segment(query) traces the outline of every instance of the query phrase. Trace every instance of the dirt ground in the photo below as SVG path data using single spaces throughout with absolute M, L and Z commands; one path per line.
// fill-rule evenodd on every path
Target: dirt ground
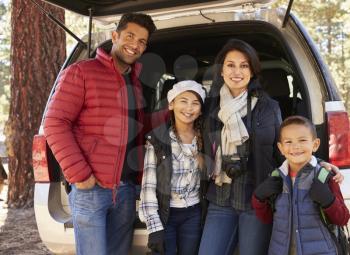
M 0 255 L 46 255 L 51 254 L 44 245 L 41 241 L 37 228 L 35 220 L 34 212 L 34 208 L 26 209 L 8 209 L 5 203 L 7 195 L 7 185 L 0 184 L 0 251 Z

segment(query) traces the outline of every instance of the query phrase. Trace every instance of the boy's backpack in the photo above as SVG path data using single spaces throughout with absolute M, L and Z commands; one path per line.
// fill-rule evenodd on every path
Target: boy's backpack
M 341 255 L 350 255 L 350 240 L 348 228 L 347 226 L 340 226 L 333 224 L 330 223 L 320 205 L 319 206 L 319 211 L 322 222 L 326 227 L 330 233 L 331 236 L 333 240 L 336 245 L 338 253 L 336 254 Z M 321 167 L 318 172 L 315 176 L 319 181 L 323 183 L 328 182 L 329 178 L 330 172 L 323 167 Z M 276 176 L 276 177 L 280 176 L 280 173 L 278 169 L 275 169 L 271 174 L 271 176 Z M 271 208 L 274 209 L 274 201 L 276 197 L 274 197 L 272 202 L 270 199 Z M 347 233 L 347 235 L 346 236 L 345 229 Z

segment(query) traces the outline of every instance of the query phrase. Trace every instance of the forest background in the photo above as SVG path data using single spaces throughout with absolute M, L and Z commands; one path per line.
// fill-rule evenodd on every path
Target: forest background
M 0 157 L 6 157 L 8 153 L 12 164 L 9 171 L 13 173 L 9 186 L 16 187 L 20 187 L 24 185 L 15 185 L 17 178 L 24 178 L 25 175 L 29 177 L 22 182 L 28 184 L 22 190 L 18 190 L 17 194 L 10 197 L 14 202 L 22 197 L 22 201 L 14 206 L 17 207 L 32 205 L 28 200 L 32 200 L 32 190 L 27 187 L 32 187 L 33 181 L 32 170 L 27 167 L 31 157 L 31 151 L 30 150 L 32 138 L 30 133 L 19 134 L 24 121 L 20 111 L 16 111 L 13 103 L 12 119 L 8 122 L 8 118 L 10 110 L 11 101 L 24 99 L 20 97 L 11 98 L 11 81 L 18 85 L 19 81 L 16 81 L 16 77 L 11 77 L 11 68 L 14 68 L 16 58 L 13 55 L 11 64 L 11 38 L 18 38 L 18 34 L 11 36 L 11 24 L 15 25 L 15 20 L 11 18 L 11 13 L 19 14 L 24 2 L 26 4 L 31 4 L 31 1 L 17 0 L 0 0 Z M 303 23 L 315 42 L 332 73 L 348 112 L 350 112 L 350 91 L 348 82 L 350 79 L 350 0 L 295 0 L 293 6 L 292 11 Z M 79 15 L 66 11 L 61 14 L 62 10 L 59 14 L 65 21 L 66 26 L 75 33 L 78 37 L 82 37 L 88 30 L 88 19 Z M 66 37 L 66 52 L 61 52 L 60 60 L 58 64 L 58 71 L 64 60 L 76 43 L 68 34 Z M 21 109 L 29 113 L 22 115 L 34 119 L 40 119 L 42 112 L 41 106 L 40 111 L 31 111 L 31 109 Z M 6 152 L 4 144 L 5 138 L 3 134 L 7 121 L 7 127 L 14 130 L 6 130 L 9 135 L 7 149 L 10 153 Z M 25 17 L 15 16 L 19 20 L 18 24 L 25 24 L 22 31 L 24 36 L 29 28 L 26 28 Z M 277 0 L 274 5 L 280 6 L 287 4 L 288 0 Z M 58 33 L 52 31 L 50 21 L 48 21 L 47 28 L 48 33 Z M 20 140 L 21 135 L 28 136 L 26 143 Z M 22 54 L 31 53 L 29 49 L 23 49 Z M 56 76 L 48 71 L 44 76 Z M 29 124 L 29 128 L 39 125 L 33 121 L 33 125 Z M 23 190 L 29 193 L 28 197 L 21 193 Z M 47 98 L 43 98 L 43 105 Z M 20 152 L 26 157 L 21 157 Z M 99 28 L 93 27 L 93 31 Z M 39 84 L 28 84 L 34 86 Z M 27 99 L 31 96 L 25 95 Z M 17 90 L 16 95 L 20 94 Z M 22 121 L 21 125 L 17 124 Z

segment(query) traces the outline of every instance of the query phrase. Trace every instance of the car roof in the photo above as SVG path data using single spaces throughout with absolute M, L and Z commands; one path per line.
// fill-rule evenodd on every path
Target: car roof
M 257 4 L 265 4 L 270 3 L 276 0 L 232 0 L 230 1 L 224 0 L 158 0 L 91 0 L 45 0 L 45 1 L 63 8 L 77 13 L 85 16 L 89 16 L 89 9 L 91 9 L 93 17 L 102 16 L 119 15 L 123 13 L 134 12 L 146 12 L 161 9 L 183 6 L 196 6 L 199 8 L 202 6 L 210 4 L 227 5 L 241 5 L 246 3 Z

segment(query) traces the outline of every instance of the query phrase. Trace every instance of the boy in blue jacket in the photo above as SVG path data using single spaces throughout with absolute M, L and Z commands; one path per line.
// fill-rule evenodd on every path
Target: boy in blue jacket
M 320 141 L 317 137 L 316 130 L 313 124 L 306 118 L 299 116 L 292 116 L 284 120 L 281 125 L 278 146 L 281 152 L 286 158 L 285 162 L 281 165 L 277 171 L 279 176 L 272 176 L 268 178 L 256 188 L 252 200 L 252 204 L 256 212 L 258 218 L 267 223 L 273 221 L 273 229 L 269 249 L 269 255 L 286 255 L 337 254 L 336 246 L 326 226 L 324 225 L 320 216 L 320 206 L 330 223 L 342 226 L 347 224 L 349 217 L 349 212 L 345 205 L 339 186 L 331 177 L 331 172 L 326 171 L 322 171 L 325 182 L 320 181 L 319 175 L 321 168 L 316 159 L 312 154 L 317 151 Z M 272 209 L 272 203 L 274 207 L 274 212 Z M 271 199 L 275 202 L 270 203 Z

